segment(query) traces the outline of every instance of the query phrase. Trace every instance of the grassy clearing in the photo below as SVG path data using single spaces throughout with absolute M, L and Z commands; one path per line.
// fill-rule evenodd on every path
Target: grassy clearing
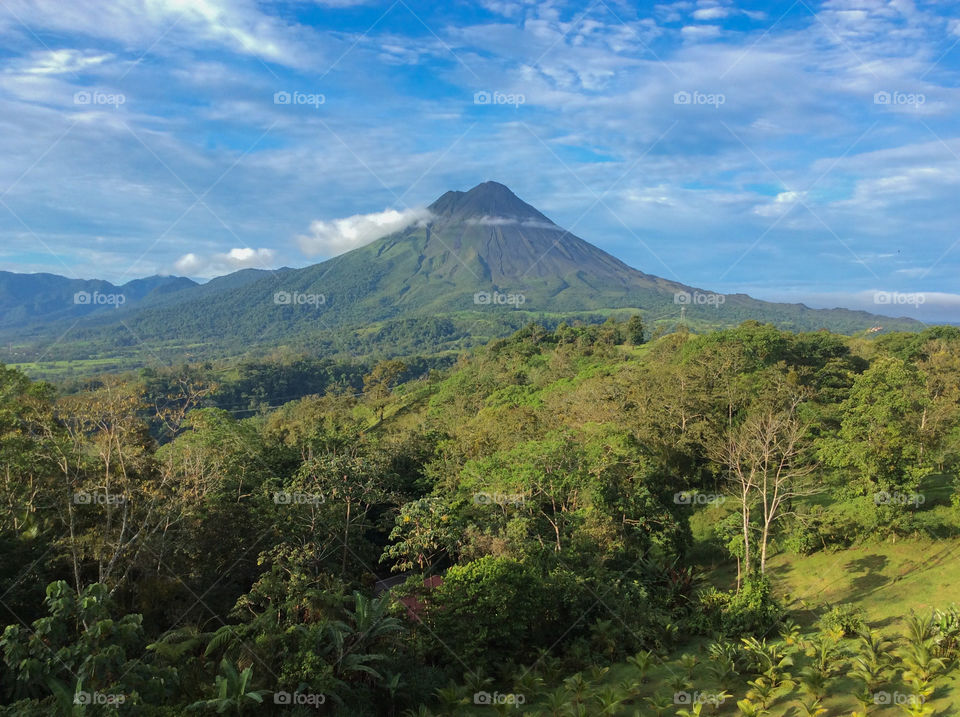
M 769 567 L 778 593 L 787 600 L 793 620 L 808 626 L 834 604 L 849 603 L 864 609 L 869 625 L 892 637 L 904 634 L 902 619 L 913 611 L 925 612 L 938 607 L 945 607 L 960 600 L 960 539 L 912 538 L 861 545 L 835 552 L 824 552 L 805 557 L 780 554 L 771 559 Z M 583 675 L 594 695 L 619 687 L 631 695 L 629 702 L 606 714 L 630 716 L 659 714 L 647 701 L 648 697 L 666 705 L 662 715 L 674 715 L 690 705 L 673 705 L 673 693 L 681 689 L 683 677 L 689 677 L 694 686 L 683 691 L 709 694 L 721 692 L 721 686 L 708 672 L 707 640 L 700 639 L 685 645 L 642 676 L 633 665 L 619 662 L 603 673 L 587 670 Z M 863 714 L 855 695 L 861 683 L 840 675 L 830 682 L 823 717 Z M 942 678 L 928 704 L 936 717 L 960 714 L 960 687 L 954 670 L 951 677 Z M 797 717 L 806 714 L 801 703 L 809 700 L 799 686 L 791 691 L 783 690 L 770 706 L 770 717 Z M 705 707 L 702 714 L 741 715 L 736 703 L 750 688 L 741 677 L 726 685 L 733 697 L 717 708 Z M 902 705 L 874 705 L 869 714 L 883 717 L 908 714 Z M 882 688 L 894 698 L 906 699 L 910 689 L 897 679 Z M 546 700 L 540 699 L 524 707 L 522 712 L 548 714 Z M 694 655 L 699 662 L 692 669 L 682 667 L 681 656 Z M 505 694 L 516 689 L 502 686 L 490 688 Z M 475 714 L 489 714 L 489 708 L 478 707 Z M 855 642 L 849 639 L 843 641 L 852 649 Z M 725 578 L 733 577 L 726 573 L 714 573 Z
M 863 610 L 868 626 L 895 640 L 906 634 L 904 619 L 913 613 L 924 613 L 960 602 L 960 512 L 949 504 L 951 489 L 949 476 L 932 476 L 919 488 L 926 501 L 914 515 L 919 534 L 909 537 L 869 538 L 847 548 L 821 551 L 805 557 L 779 551 L 769 559 L 768 570 L 776 591 L 790 611 L 789 617 L 803 627 L 805 633 L 814 627 L 821 616 L 835 606 L 847 603 Z M 613 664 L 607 672 L 587 671 L 583 676 L 596 696 L 620 687 L 620 693 L 632 695 L 628 701 L 604 715 L 676 715 L 689 705 L 672 704 L 674 692 L 681 689 L 684 676 L 694 685 L 683 691 L 709 694 L 722 692 L 720 684 L 709 674 L 708 640 L 700 639 L 684 645 L 642 676 L 632 664 Z M 736 507 L 730 501 L 697 509 L 691 520 L 697 554 L 709 582 L 725 589 L 735 583 L 735 569 L 714 540 L 711 527 Z M 841 674 L 830 681 L 823 716 L 864 714 L 855 696 L 862 683 Z M 939 680 L 936 690 L 926 704 L 934 717 L 945 717 L 960 714 L 960 680 L 955 669 Z M 809 699 L 799 686 L 791 690 L 783 689 L 768 708 L 771 717 L 800 717 Z M 701 714 L 742 715 L 736 703 L 750 688 L 742 677 L 725 685 L 734 696 L 718 707 L 705 706 Z M 862 518 L 872 507 L 870 498 L 828 503 L 812 499 L 834 515 L 855 514 Z M 897 678 L 882 688 L 892 701 L 908 699 L 911 690 Z M 909 714 L 905 705 L 872 705 L 869 714 L 883 717 Z M 551 714 L 542 698 L 522 710 L 529 713 Z M 697 667 L 684 668 L 680 659 L 685 655 L 697 657 Z M 660 713 L 650 704 L 649 698 L 665 706 Z M 856 640 L 843 640 L 852 652 Z M 501 693 L 512 691 L 502 686 Z
M 123 372 L 143 365 L 142 361 L 128 359 L 110 358 L 59 360 L 8 364 L 8 367 L 19 369 L 35 380 L 57 381 L 69 378 L 84 377 L 99 373 L 112 372 Z

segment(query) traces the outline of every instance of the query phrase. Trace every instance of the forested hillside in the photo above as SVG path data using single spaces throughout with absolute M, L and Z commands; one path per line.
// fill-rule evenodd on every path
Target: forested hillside
M 202 364 L 102 377 L 60 390 L 7 367 L 0 370 L 0 625 L 0 715 L 187 713 L 395 715 L 509 714 L 576 715 L 947 714 L 957 700 L 960 617 L 950 603 L 960 587 L 955 551 L 960 544 L 960 329 L 942 328 L 865 340 L 823 332 L 793 333 L 755 322 L 701 336 L 683 330 L 654 339 L 637 319 L 549 328 L 533 323 L 448 364 L 390 359 L 366 365 L 307 358 L 246 365 L 225 376 Z M 887 575 L 888 548 L 923 544 L 930 561 Z M 882 617 L 859 597 L 911 580 L 931 588 L 897 594 Z M 853 576 L 846 592 L 812 582 L 834 570 Z

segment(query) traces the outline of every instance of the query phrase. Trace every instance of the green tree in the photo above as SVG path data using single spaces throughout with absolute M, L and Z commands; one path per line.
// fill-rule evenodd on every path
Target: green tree
M 450 568 L 445 574 L 442 584 L 423 596 L 427 606 L 425 620 L 432 631 L 468 664 L 494 666 L 528 657 L 538 647 L 550 647 L 573 626 L 582 613 L 574 617 L 576 590 L 570 581 L 559 577 L 544 577 L 537 568 L 510 558 L 487 556 L 469 563 Z
M 826 461 L 837 468 L 855 472 L 853 483 L 865 494 L 896 491 L 906 492 L 915 491 L 921 478 L 929 472 L 929 467 L 924 461 L 924 440 L 923 423 L 929 402 L 924 385 L 924 378 L 917 368 L 898 358 L 880 357 L 856 379 L 848 397 L 841 405 L 841 427 L 837 438 L 825 442 L 822 454 Z
M 226 659 L 222 659 L 220 665 L 220 674 L 216 676 L 215 697 L 193 703 L 189 706 L 190 711 L 214 710 L 219 714 L 230 713 L 240 715 L 257 705 L 262 705 L 264 695 L 270 694 L 268 690 L 251 690 L 253 679 L 253 667 L 249 666 L 240 671 Z
M 117 615 L 105 585 L 91 584 L 78 594 L 61 580 L 47 586 L 45 603 L 49 616 L 35 620 L 30 627 L 15 625 L 8 626 L 0 638 L 0 648 L 4 661 L 15 677 L 22 692 L 39 699 L 45 704 L 57 704 L 58 696 L 96 693 L 130 705 L 142 700 L 155 703 L 173 699 L 176 687 L 175 670 L 154 668 L 146 656 L 146 639 L 139 614 Z
M 395 563 L 391 570 L 398 571 L 409 570 L 416 565 L 420 572 L 430 568 L 439 557 L 445 554 L 449 555 L 457 542 L 462 530 L 454 513 L 441 499 L 434 497 L 428 497 L 404 503 L 389 537 L 393 543 L 386 548 L 381 558 L 381 562 L 393 559 Z
M 370 373 L 364 377 L 364 393 L 376 411 L 380 422 L 384 417 L 384 411 L 389 398 L 394 388 L 408 368 L 402 360 L 394 359 L 381 361 L 374 366 Z
M 645 328 L 641 315 L 635 313 L 627 322 L 626 331 L 628 340 L 632 345 L 637 346 L 641 345 L 645 343 Z
M 58 482 L 60 454 L 65 450 L 65 437 L 53 414 L 54 389 L 48 384 L 31 382 L 22 372 L 0 365 L 0 555 L 0 591 L 4 603 L 12 613 L 26 620 L 38 616 L 44 593 L 42 588 L 52 579 L 61 551 L 55 543 L 63 536 L 62 526 L 50 507 L 60 502 L 62 496 Z

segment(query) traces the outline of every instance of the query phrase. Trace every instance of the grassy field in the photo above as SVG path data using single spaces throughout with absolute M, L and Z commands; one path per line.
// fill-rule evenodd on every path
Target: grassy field
M 834 553 L 820 553 L 801 559 L 788 556 L 778 556 L 772 560 L 769 568 L 778 593 L 789 597 L 789 606 L 800 614 L 812 614 L 823 606 L 850 603 L 862 608 L 873 627 L 887 628 L 912 611 L 922 611 L 945 606 L 960 599 L 960 539 L 936 540 L 923 538 L 856 546 Z
M 116 358 L 98 358 L 95 359 L 57 360 L 8 364 L 8 366 L 22 371 L 35 380 L 58 381 L 70 378 L 87 377 L 95 374 L 121 372 L 137 368 L 143 365 L 143 360 Z
M 778 593 L 788 601 L 792 620 L 809 625 L 832 604 L 849 603 L 864 609 L 869 625 L 891 636 L 902 632 L 902 619 L 912 612 L 947 606 L 960 600 L 960 538 L 942 540 L 912 539 L 871 543 L 832 553 L 820 553 L 806 557 L 776 555 L 769 565 Z M 632 696 L 629 702 L 602 714 L 621 715 L 675 715 L 690 705 L 673 704 L 674 692 L 720 693 L 721 688 L 705 669 L 710 659 L 706 651 L 709 640 L 693 640 L 642 675 L 633 664 L 622 663 L 582 673 L 595 695 L 619 688 Z M 830 682 L 828 697 L 824 700 L 822 717 L 863 715 L 855 695 L 860 683 L 840 675 Z M 951 677 L 942 678 L 926 706 L 932 708 L 931 716 L 944 717 L 960 714 L 960 687 L 954 670 Z M 807 714 L 802 704 L 807 696 L 798 688 L 773 700 L 768 713 L 772 717 L 799 717 Z M 741 679 L 732 686 L 733 697 L 717 707 L 706 706 L 701 714 L 741 715 L 736 703 L 750 687 Z M 903 705 L 874 705 L 868 714 L 884 717 L 909 714 Z M 905 699 L 910 690 L 897 680 L 883 688 L 893 699 Z M 539 699 L 523 707 L 522 712 L 550 714 L 547 700 Z M 684 655 L 697 657 L 697 665 L 684 669 L 681 662 Z M 523 685 L 498 687 L 501 694 L 521 690 Z M 647 697 L 664 705 L 661 713 L 651 706 Z M 695 687 L 682 688 L 683 679 L 689 675 Z M 475 714 L 489 714 L 489 707 L 476 707 Z M 844 640 L 852 647 L 854 640 Z
M 920 489 L 927 499 L 915 521 L 926 533 L 909 537 L 869 538 L 844 549 L 820 551 L 805 557 L 779 551 L 768 560 L 768 570 L 777 594 L 789 609 L 789 618 L 807 630 L 813 628 L 821 616 L 835 606 L 847 603 L 863 610 L 868 626 L 891 638 L 905 634 L 904 619 L 914 612 L 924 613 L 960 602 L 960 512 L 949 505 L 950 477 L 933 476 Z M 617 689 L 632 696 L 629 701 L 603 714 L 624 715 L 675 715 L 690 705 L 673 704 L 673 692 L 681 690 L 685 676 L 696 686 L 685 690 L 709 694 L 722 691 L 704 667 L 709 664 L 708 639 L 697 639 L 686 644 L 641 676 L 636 667 L 627 663 L 614 664 L 605 672 L 595 669 L 582 674 L 596 696 Z M 735 507 L 729 502 L 700 509 L 690 522 L 708 582 L 725 589 L 734 586 L 736 574 L 728 558 L 723 557 L 712 537 L 712 525 Z M 842 675 L 831 680 L 821 717 L 863 715 L 862 708 L 856 697 L 860 682 Z M 960 685 L 956 668 L 940 681 L 925 706 L 932 709 L 926 714 L 941 717 L 960 714 Z M 783 691 L 770 705 L 768 714 L 774 717 L 797 717 L 808 714 L 802 704 L 806 696 L 799 687 L 790 692 Z M 717 707 L 705 705 L 702 714 L 742 715 L 736 703 L 750 688 L 742 678 L 727 689 L 735 695 Z M 864 498 L 824 505 L 827 510 L 838 514 L 865 511 L 870 507 Z M 883 717 L 910 714 L 905 705 L 873 705 L 868 714 Z M 883 688 L 892 701 L 908 699 L 909 689 L 897 679 Z M 540 699 L 524 707 L 523 712 L 550 714 L 546 700 Z M 682 668 L 683 655 L 698 659 L 695 667 Z M 661 702 L 664 711 L 658 712 L 646 698 Z M 847 638 L 843 641 L 852 649 L 856 641 Z M 521 684 L 500 692 L 520 691 Z M 941 533 L 948 537 L 929 537 Z

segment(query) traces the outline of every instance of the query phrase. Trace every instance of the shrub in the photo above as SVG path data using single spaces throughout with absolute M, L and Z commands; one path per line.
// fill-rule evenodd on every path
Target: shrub
M 857 606 L 847 603 L 836 605 L 829 611 L 820 617 L 819 624 L 823 630 L 842 630 L 845 635 L 854 635 L 865 631 L 866 627 L 865 611 Z
M 815 552 L 822 546 L 819 533 L 814 527 L 797 522 L 787 534 L 783 541 L 783 546 L 786 551 L 795 555 L 802 556 L 809 555 Z
M 723 632 L 732 637 L 765 634 L 777 626 L 784 614 L 784 609 L 774 597 L 769 579 L 761 575 L 752 575 L 745 579 L 739 592 L 734 593 L 722 615 L 721 626 Z
M 720 590 L 713 586 L 711 586 L 699 594 L 697 604 L 688 622 L 692 632 L 707 635 L 721 631 L 724 616 L 729 610 L 733 593 Z
M 458 655 L 470 663 L 502 668 L 510 660 L 517 661 L 532 656 L 537 647 L 550 647 L 573 626 L 588 605 L 582 588 L 571 574 L 562 572 L 546 576 L 534 566 L 511 558 L 486 556 L 477 560 L 450 568 L 444 576 L 443 582 L 427 595 L 426 621 L 431 630 Z

